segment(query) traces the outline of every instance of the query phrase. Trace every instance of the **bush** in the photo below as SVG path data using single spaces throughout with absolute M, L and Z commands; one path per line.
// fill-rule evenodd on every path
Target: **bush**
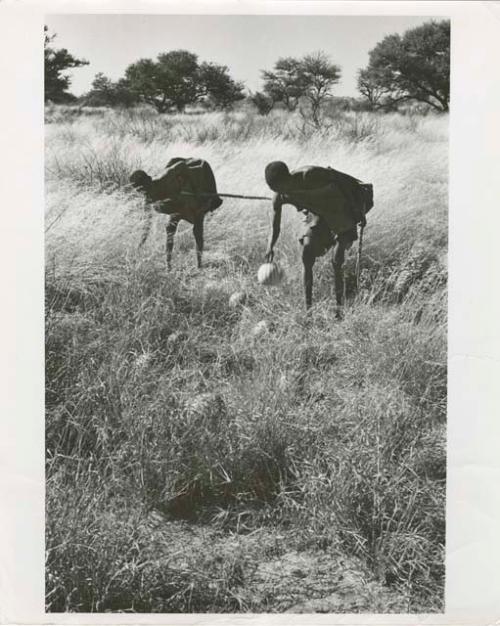
M 257 112 L 261 115 L 267 115 L 273 109 L 274 103 L 272 99 L 264 94 L 257 91 L 250 99 L 252 103 L 256 108 Z

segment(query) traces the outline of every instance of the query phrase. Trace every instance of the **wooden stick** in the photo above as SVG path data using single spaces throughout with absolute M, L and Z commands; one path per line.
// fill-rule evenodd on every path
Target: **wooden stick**
M 356 290 L 359 291 L 359 286 L 361 266 L 361 260 L 362 250 L 363 238 L 364 226 L 361 225 L 360 228 L 358 248 L 357 252 L 356 271 Z
M 216 196 L 224 197 L 241 199 L 262 200 L 273 200 L 269 197 L 259 196 L 254 196 L 234 194 L 224 193 L 214 193 L 204 192 L 194 193 L 181 191 L 179 195 L 195 197 L 197 196 L 206 197 L 218 197 Z
M 150 211 L 146 206 L 145 211 L 145 220 L 143 225 L 143 229 L 142 233 L 141 240 L 138 247 L 142 247 L 145 243 L 149 235 L 151 230 L 152 222 L 153 215 L 151 209 Z

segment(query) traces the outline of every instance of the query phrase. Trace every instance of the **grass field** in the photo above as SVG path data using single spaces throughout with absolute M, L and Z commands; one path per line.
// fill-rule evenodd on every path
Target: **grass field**
M 47 109 L 46 140 L 46 586 L 48 611 L 229 612 L 435 612 L 443 610 L 445 515 L 447 175 L 447 117 L 344 113 L 320 133 L 303 126 L 299 118 L 277 112 L 265 118 L 248 113 L 160 116 L 149 112 L 75 111 L 59 107 Z M 174 269 L 167 274 L 164 256 L 164 217 L 155 214 L 146 246 L 137 249 L 146 220 L 140 200 L 123 186 L 132 170 L 141 167 L 155 177 L 172 156 L 203 157 L 211 163 L 221 192 L 268 195 L 262 171 L 270 160 L 285 160 L 291 168 L 306 164 L 330 165 L 374 184 L 375 202 L 365 234 L 362 286 L 357 296 L 352 293 L 355 245 L 345 264 L 350 299 L 342 322 L 334 321 L 332 264 L 326 256 L 315 265 L 315 305 L 309 319 L 304 314 L 299 246 L 300 216 L 288 206 L 276 255 L 288 277 L 280 288 L 260 288 L 255 278 L 269 235 L 269 205 L 264 201 L 227 200 L 206 222 L 206 268 L 196 270 L 193 236 L 184 223 L 174 248 Z M 247 292 L 247 305 L 231 309 L 228 297 L 237 290 Z

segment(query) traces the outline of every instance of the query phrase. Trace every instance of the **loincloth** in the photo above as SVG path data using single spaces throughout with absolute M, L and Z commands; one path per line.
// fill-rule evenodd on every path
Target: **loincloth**
M 345 249 L 349 249 L 357 238 L 357 229 L 354 227 L 337 235 L 333 232 L 323 218 L 306 210 L 302 210 L 304 227 L 304 231 L 299 241 L 303 246 L 305 239 L 308 239 L 309 244 L 312 245 L 314 253 L 316 257 L 322 256 L 338 242 L 342 243 Z

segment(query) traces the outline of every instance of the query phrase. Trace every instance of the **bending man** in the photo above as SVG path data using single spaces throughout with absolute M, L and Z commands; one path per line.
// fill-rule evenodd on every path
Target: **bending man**
M 210 165 L 206 161 L 199 159 L 172 158 L 168 163 L 164 174 L 158 179 L 154 180 L 142 170 L 135 171 L 130 177 L 131 184 L 138 190 L 144 193 L 147 203 L 153 205 L 156 211 L 169 216 L 166 228 L 166 246 L 167 268 L 171 268 L 172 254 L 175 234 L 180 220 L 185 220 L 193 225 L 193 233 L 196 244 L 197 265 L 200 269 L 202 263 L 204 218 L 207 213 L 215 210 L 222 204 L 222 200 L 217 194 L 216 182 Z M 182 195 L 183 191 L 194 195 Z M 214 194 L 205 196 L 202 194 Z
M 280 233 L 282 205 L 289 203 L 305 214 L 306 231 L 299 240 L 302 245 L 302 259 L 304 267 L 304 283 L 306 308 L 312 305 L 313 267 L 317 258 L 322 256 L 332 247 L 335 283 L 336 301 L 339 308 L 343 302 L 344 283 L 343 268 L 345 253 L 357 238 L 357 224 L 364 226 L 366 222 L 365 215 L 373 205 L 373 187 L 335 169 L 316 166 L 306 166 L 290 172 L 286 164 L 277 160 L 269 164 L 264 171 L 267 185 L 274 191 L 272 231 L 266 255 L 266 261 L 271 262 L 274 255 L 273 249 Z

